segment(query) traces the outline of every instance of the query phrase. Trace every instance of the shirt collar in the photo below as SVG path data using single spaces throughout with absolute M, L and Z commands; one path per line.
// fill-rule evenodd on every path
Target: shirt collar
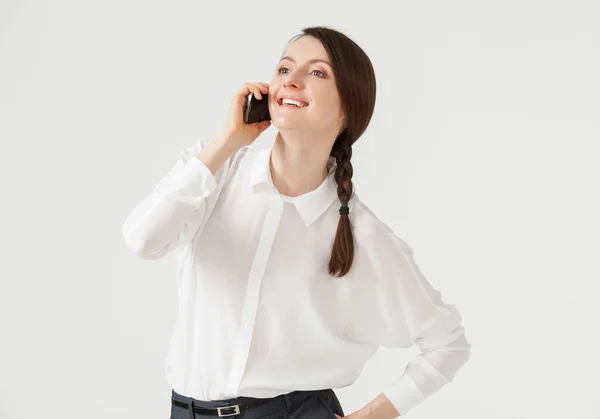
M 293 202 L 295 206 L 307 227 L 323 214 L 328 207 L 334 202 L 337 197 L 337 186 L 334 175 L 336 164 L 335 158 L 330 157 L 329 162 L 329 171 L 327 177 L 318 188 L 305 194 L 294 198 Z M 273 183 L 270 167 L 270 159 L 272 150 L 272 146 L 255 151 L 256 155 L 250 178 L 250 182 L 253 187 L 258 184 L 265 183 L 274 191 L 279 194 Z

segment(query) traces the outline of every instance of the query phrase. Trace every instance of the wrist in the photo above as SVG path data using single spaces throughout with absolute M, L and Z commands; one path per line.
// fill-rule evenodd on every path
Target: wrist
M 225 154 L 233 154 L 240 148 L 234 144 L 233 134 L 229 131 L 223 129 L 214 134 L 209 143 L 216 149 Z
M 214 135 L 202 150 L 198 152 L 197 157 L 199 159 L 203 162 L 213 175 L 216 175 L 221 166 L 239 149 L 232 145 L 227 133 L 223 132 L 219 132 Z

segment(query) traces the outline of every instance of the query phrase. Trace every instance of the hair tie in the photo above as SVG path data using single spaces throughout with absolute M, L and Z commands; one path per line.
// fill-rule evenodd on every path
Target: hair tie
M 349 213 L 349 207 L 346 205 L 342 205 L 339 211 L 340 215 L 348 215 Z

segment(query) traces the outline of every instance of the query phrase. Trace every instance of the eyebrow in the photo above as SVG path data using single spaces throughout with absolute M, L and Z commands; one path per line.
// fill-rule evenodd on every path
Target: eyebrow
M 326 64 L 333 68 L 332 64 L 329 61 L 321 59 L 312 59 L 307 62 L 311 63 L 321 62 Z M 285 56 L 280 59 L 280 62 L 284 60 L 288 60 L 295 63 L 296 61 L 295 59 L 290 56 Z

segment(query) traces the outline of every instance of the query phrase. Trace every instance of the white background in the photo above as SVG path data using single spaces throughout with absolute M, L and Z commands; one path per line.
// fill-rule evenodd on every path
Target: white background
M 594 1 L 289 2 L 28 1 L 4 0 L 0 2 L 0 155 L 2 207 L 0 282 L 0 419 L 51 418 L 168 418 L 171 392 L 162 373 L 177 304 L 173 258 L 142 262 L 126 250 L 120 229 L 125 218 L 178 158 L 180 149 L 220 128 L 233 94 L 246 81 L 270 81 L 286 42 L 306 25 L 327 25 L 342 31 L 360 44 L 373 61 L 378 81 L 377 102 L 372 124 L 353 148 L 354 182 L 362 200 L 414 249 L 416 259 L 426 276 L 462 314 L 473 354 L 454 381 L 406 414 L 413 418 L 554 418 L 599 419 L 599 310 L 594 304 L 600 292 L 599 158 L 600 124 L 600 4 Z M 398 378 L 416 351 L 382 349 L 370 360 L 356 384 L 336 391 L 347 414 L 365 405 Z M 261 149 L 276 132 L 273 126 L 254 143 Z

